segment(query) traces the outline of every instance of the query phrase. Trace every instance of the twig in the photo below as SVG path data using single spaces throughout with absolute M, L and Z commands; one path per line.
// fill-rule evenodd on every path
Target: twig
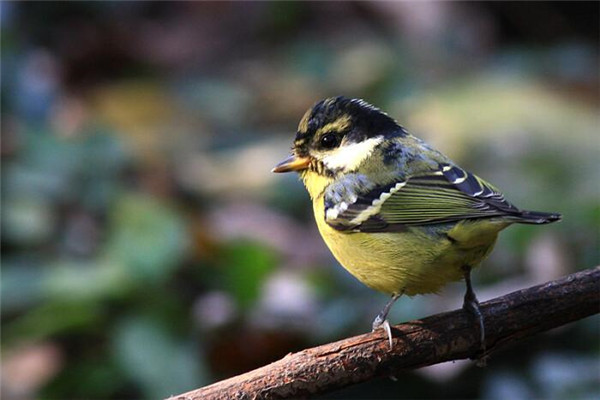
M 252 371 L 171 398 L 171 400 L 252 399 L 280 399 L 322 393 L 383 376 L 393 376 L 404 370 L 417 368 L 447 361 L 477 357 L 480 346 L 478 342 L 478 330 L 472 318 L 460 309 L 401 324 L 394 327 L 394 347 L 390 350 L 386 335 L 382 330 L 349 338 L 291 354 L 278 361 Z M 481 308 L 485 321 L 487 354 L 536 334 L 600 312 L 600 266 L 585 270 L 545 284 L 528 288 L 482 303 Z

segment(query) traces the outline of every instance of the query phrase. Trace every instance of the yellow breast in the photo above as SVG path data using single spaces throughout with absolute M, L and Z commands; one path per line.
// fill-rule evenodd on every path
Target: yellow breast
M 448 281 L 457 280 L 462 276 L 459 269 L 448 269 L 439 264 L 439 268 L 434 268 L 436 258 L 451 244 L 448 240 L 435 242 L 418 230 L 412 229 L 405 233 L 346 233 L 335 230 L 324 221 L 324 204 L 323 199 L 317 199 L 313 203 L 316 222 L 324 241 L 340 264 L 361 282 L 374 289 L 389 294 L 403 292 L 408 295 L 436 292 Z
M 327 246 L 341 265 L 360 281 L 373 289 L 390 294 L 403 292 L 407 295 L 411 295 L 438 292 L 447 282 L 459 280 L 463 277 L 461 266 L 466 265 L 475 266 L 488 255 L 496 239 L 497 233 L 507 224 L 496 226 L 487 222 L 475 223 L 464 229 L 453 229 L 447 233 L 459 232 L 451 240 L 445 235 L 435 235 L 421 227 L 407 227 L 406 231 L 390 233 L 375 233 L 341 232 L 328 225 L 325 221 L 323 192 L 332 179 L 316 176 L 312 177 L 304 175 L 303 180 L 313 200 L 313 210 L 318 228 Z

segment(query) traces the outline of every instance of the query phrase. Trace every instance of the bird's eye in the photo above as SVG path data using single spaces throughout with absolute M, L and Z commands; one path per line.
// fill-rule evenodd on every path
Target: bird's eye
M 338 140 L 337 136 L 332 133 L 327 133 L 320 139 L 320 143 L 323 148 L 327 149 L 331 149 L 335 148 L 338 144 Z

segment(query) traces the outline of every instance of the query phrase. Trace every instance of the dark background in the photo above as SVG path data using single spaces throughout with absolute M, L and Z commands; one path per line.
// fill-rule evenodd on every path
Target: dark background
M 1 396 L 7 399 L 116 399 L 159 398 L 185 391 L 261 366 L 294 351 L 367 331 L 387 297 L 361 286 L 334 261 L 316 231 L 307 194 L 295 176 L 271 175 L 270 168 L 287 155 L 298 122 L 305 110 L 322 97 L 341 95 L 363 98 L 388 112 L 417 136 L 422 137 L 467 168 L 500 187 L 511 201 L 523 208 L 563 213 L 563 222 L 543 227 L 515 226 L 504 231 L 494 252 L 473 277 L 481 301 L 599 264 L 600 186 L 598 123 L 599 90 L 599 2 L 1 2 L 2 116 L 2 361 Z M 584 399 L 600 397 L 597 316 L 555 330 L 493 356 L 485 370 L 468 361 L 449 363 L 402 374 L 396 382 L 383 379 L 334 392 L 325 398 L 387 398 Z M 391 312 L 392 323 L 460 307 L 464 284 L 456 282 L 437 295 L 401 299 Z

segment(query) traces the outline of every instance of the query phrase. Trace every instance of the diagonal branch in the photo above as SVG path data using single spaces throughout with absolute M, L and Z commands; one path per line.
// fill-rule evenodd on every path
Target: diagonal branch
M 382 330 L 349 338 L 291 354 L 276 362 L 249 372 L 187 393 L 172 397 L 171 400 L 214 399 L 280 399 L 322 393 L 377 377 L 394 375 L 403 370 L 417 368 L 447 361 L 477 357 L 480 346 L 478 342 L 478 330 L 470 316 L 460 309 L 401 324 L 393 327 L 394 335 L 394 348 L 390 351 L 386 335 Z M 485 322 L 487 348 L 489 353 L 533 335 L 600 312 L 600 265 L 544 284 L 519 291 L 482 303 L 481 308 Z

